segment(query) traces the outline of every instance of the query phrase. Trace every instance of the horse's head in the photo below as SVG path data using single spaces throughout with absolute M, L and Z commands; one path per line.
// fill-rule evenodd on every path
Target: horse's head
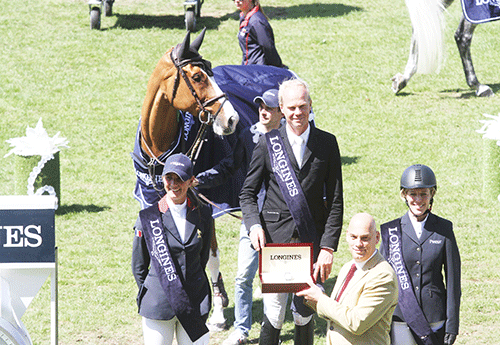
M 210 62 L 203 59 L 198 50 L 202 43 L 206 29 L 204 29 L 196 39 L 190 45 L 190 33 L 188 32 L 183 42 L 175 47 L 170 54 L 170 58 L 176 67 L 177 71 L 171 94 L 166 97 L 172 97 L 171 103 L 175 108 L 187 111 L 198 117 L 202 123 L 213 124 L 214 133 L 221 135 L 227 135 L 233 133 L 239 120 L 239 116 L 225 95 L 218 86 L 213 76 Z
M 198 51 L 203 39 L 205 30 L 200 34 L 191 45 L 189 31 L 183 42 L 165 53 L 158 63 L 149 80 L 146 94 L 141 112 L 141 120 L 142 148 L 151 156 L 158 156 L 169 149 L 179 132 L 177 110 L 186 111 L 199 118 L 202 123 L 213 124 L 214 133 L 221 135 L 227 135 L 233 133 L 239 120 L 238 114 L 214 80 L 210 62 L 202 58 Z

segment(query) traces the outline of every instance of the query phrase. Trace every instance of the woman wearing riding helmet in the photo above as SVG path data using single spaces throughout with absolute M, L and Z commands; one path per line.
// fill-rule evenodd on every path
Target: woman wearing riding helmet
M 380 248 L 382 254 L 392 265 L 398 277 L 399 285 L 399 303 L 394 313 L 391 332 L 391 341 L 393 345 L 443 345 L 450 345 L 454 343 L 459 330 L 459 312 L 461 292 L 460 278 L 461 262 L 458 248 L 451 222 L 432 213 L 432 206 L 437 187 L 435 175 L 428 166 L 417 164 L 409 167 L 403 172 L 400 183 L 400 195 L 408 207 L 408 212 L 402 217 L 381 225 L 382 242 Z

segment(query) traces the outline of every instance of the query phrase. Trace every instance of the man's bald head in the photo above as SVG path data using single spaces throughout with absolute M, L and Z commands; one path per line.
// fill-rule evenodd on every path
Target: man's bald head
M 358 213 L 351 218 L 347 232 L 347 241 L 354 260 L 358 262 L 363 262 L 370 258 L 375 251 L 380 238 L 380 234 L 376 229 L 376 224 L 374 219 L 369 213 Z

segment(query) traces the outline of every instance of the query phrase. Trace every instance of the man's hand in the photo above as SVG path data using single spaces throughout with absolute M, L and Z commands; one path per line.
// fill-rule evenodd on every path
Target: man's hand
M 317 262 L 315 264 L 315 268 L 313 276 L 316 281 L 318 280 L 318 273 L 319 277 L 323 283 L 327 280 L 331 272 L 333 261 L 333 251 L 330 249 L 322 248 L 320 251 Z
M 456 335 L 454 334 L 449 333 L 445 333 L 444 342 L 445 345 L 450 345 L 454 344 L 454 343 L 456 339 Z
M 315 309 L 318 301 L 320 297 L 324 294 L 321 288 L 317 286 L 314 282 L 311 277 L 308 277 L 307 284 L 308 282 L 309 288 L 305 289 L 296 293 L 297 296 L 303 296 L 310 306 Z
M 259 226 L 260 227 L 256 227 L 250 232 L 249 236 L 253 246 L 256 251 L 260 251 L 264 246 L 265 248 L 266 240 L 264 230 Z

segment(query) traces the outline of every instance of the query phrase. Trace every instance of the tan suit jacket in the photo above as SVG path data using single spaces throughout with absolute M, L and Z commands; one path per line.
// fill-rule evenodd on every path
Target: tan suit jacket
M 337 303 L 335 299 L 345 279 L 353 261 L 346 264 L 341 268 L 331 296 L 322 295 L 317 304 L 317 311 L 319 316 L 328 320 L 327 339 L 327 344 L 339 345 L 343 344 L 390 345 L 390 339 L 389 335 L 392 315 L 398 302 L 398 287 L 396 275 L 389 263 L 377 252 L 352 279 Z

